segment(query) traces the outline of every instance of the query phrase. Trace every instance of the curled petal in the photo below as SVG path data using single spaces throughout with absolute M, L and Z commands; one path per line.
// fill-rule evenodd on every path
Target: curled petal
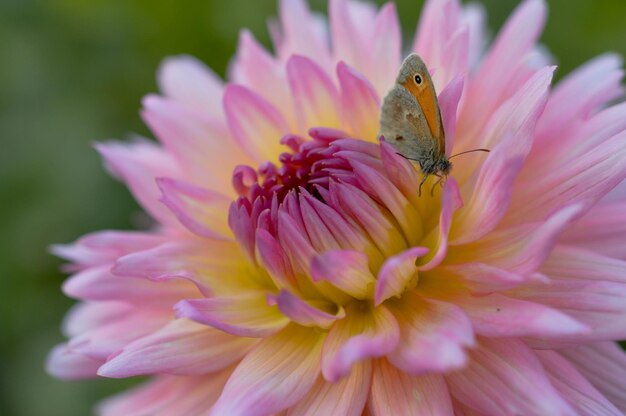
M 392 314 L 383 305 L 371 310 L 365 310 L 354 307 L 347 310 L 347 317 L 337 322 L 331 329 L 324 345 L 322 364 L 322 372 L 325 379 L 331 382 L 336 382 L 348 374 L 355 363 L 368 358 L 383 356 L 394 350 L 399 342 L 399 331 L 398 324 Z
M 178 303 L 175 307 L 177 317 L 185 317 L 197 322 L 208 325 L 237 336 L 246 337 L 265 337 L 279 331 L 289 323 L 289 319 L 282 315 L 276 306 L 268 305 L 265 294 L 261 292 L 248 292 L 234 296 L 184 300 Z
M 375 279 L 370 270 L 368 264 L 368 257 L 363 253 L 358 251 L 344 250 L 332 250 L 312 258 L 311 267 L 311 274 L 314 281 L 327 281 L 352 296 L 358 299 L 364 299 L 371 296 L 374 289 Z
M 256 247 L 263 264 L 269 273 L 276 287 L 280 289 L 284 288 L 295 289 L 296 285 L 295 276 L 288 258 L 286 254 L 276 239 L 267 231 L 263 229 L 257 229 L 256 234 Z
M 414 247 L 395 256 L 388 258 L 379 270 L 376 283 L 375 292 L 375 305 L 378 305 L 393 296 L 400 296 L 404 291 L 417 277 L 418 270 L 416 264 L 416 260 L 427 253 L 429 249 L 422 247 Z
M 446 183 L 442 196 L 442 206 L 440 214 L 438 232 L 437 234 L 433 233 L 429 236 L 428 242 L 432 241 L 436 238 L 435 249 L 431 249 L 430 254 L 427 258 L 420 262 L 419 271 L 427 271 L 433 269 L 441 263 L 446 256 L 448 249 L 448 236 L 452 223 L 453 213 L 462 206 L 462 202 L 457 183 L 453 178 L 449 178 Z
M 473 346 L 475 342 L 471 322 L 461 308 L 450 303 L 422 298 L 413 292 L 407 292 L 400 301 L 393 302 L 388 306 L 396 318 L 400 327 L 400 341 L 397 348 L 389 356 L 389 360 L 397 367 L 410 374 L 420 375 L 432 372 L 445 372 L 463 367 L 467 361 L 465 348 Z
M 293 321 L 303 326 L 315 326 L 323 328 L 329 328 L 336 320 L 345 318 L 345 310 L 341 307 L 335 307 L 336 313 L 330 313 L 325 311 L 334 307 L 326 302 L 305 301 L 287 291 L 282 290 L 274 299 L 281 312 L 287 316 Z

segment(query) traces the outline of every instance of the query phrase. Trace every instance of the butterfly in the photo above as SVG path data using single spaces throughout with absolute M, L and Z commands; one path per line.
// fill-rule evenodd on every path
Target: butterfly
M 435 185 L 445 179 L 449 175 L 452 165 L 449 159 L 462 154 L 477 151 L 489 152 L 489 149 L 476 149 L 454 155 L 449 158 L 446 156 L 445 141 L 445 134 L 435 88 L 427 68 L 422 59 L 416 54 L 411 54 L 404 60 L 394 85 L 384 98 L 381 111 L 379 138 L 383 138 L 395 148 L 398 154 L 419 164 L 423 177 L 419 185 L 419 195 L 423 185 L 431 174 L 440 178 L 433 186 L 431 193 Z

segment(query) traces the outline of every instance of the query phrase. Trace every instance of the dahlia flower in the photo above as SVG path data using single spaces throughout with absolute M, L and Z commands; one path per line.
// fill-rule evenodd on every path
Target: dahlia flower
M 310 12 L 304 0 L 282 0 L 279 22 L 271 27 L 275 53 L 268 52 L 244 29 L 226 84 L 194 58 L 183 56 L 166 59 L 157 75 L 161 93 L 144 98 L 142 116 L 158 140 L 97 145 L 109 170 L 124 182 L 155 223 L 149 231 L 99 231 L 53 251 L 71 262 L 64 293 L 82 301 L 70 312 L 63 328 L 70 341 L 52 350 L 47 369 L 60 378 L 151 376 L 145 384 L 103 402 L 97 409 L 103 415 L 361 415 L 617 415 L 626 410 L 626 357 L 615 341 L 626 337 L 626 193 L 618 186 L 626 176 L 626 104 L 610 104 L 622 96 L 620 57 L 600 55 L 553 87 L 551 59 L 537 43 L 547 11 L 543 0 L 522 1 L 489 48 L 486 44 L 483 10 L 475 5 L 461 6 L 457 0 L 428 0 L 413 43 L 404 50 L 418 53 L 430 68 L 440 104 L 449 155 L 480 147 L 492 150 L 456 158 L 446 185 L 418 195 L 421 172 L 378 136 L 381 99 L 393 84 L 404 55 L 395 7 L 344 0 L 329 0 L 329 21 Z

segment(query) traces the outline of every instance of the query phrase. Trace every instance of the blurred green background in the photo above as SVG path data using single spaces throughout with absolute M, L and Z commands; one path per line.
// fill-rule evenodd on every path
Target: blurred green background
M 276 0 L 184 0 L 179 2 L 147 0 L 125 1 L 97 0 L 1 0 L 0 9 L 0 415 L 86 415 L 98 399 L 127 387 L 128 381 L 101 380 L 84 382 L 63 382 L 52 379 L 42 371 L 47 350 L 62 340 L 58 325 L 73 301 L 64 297 L 59 288 L 65 277 L 57 270 L 61 262 L 46 253 L 47 247 L 54 242 L 69 242 L 90 231 L 105 229 L 125 229 L 133 227 L 139 209 L 122 185 L 107 176 L 92 146 L 93 141 L 127 137 L 134 132 L 149 134 L 138 116 L 140 98 L 156 89 L 154 73 L 162 57 L 183 52 L 197 56 L 223 76 L 229 58 L 234 54 L 239 29 L 247 26 L 268 46 L 267 19 L 276 15 Z M 549 0 L 550 18 L 542 40 L 559 60 L 558 78 L 593 56 L 608 50 L 626 53 L 626 0 Z M 398 6 L 406 38 L 411 39 L 422 1 L 400 0 Z M 493 33 L 518 2 L 514 1 L 484 0 Z M 312 1 L 313 9 L 325 10 L 325 1 Z

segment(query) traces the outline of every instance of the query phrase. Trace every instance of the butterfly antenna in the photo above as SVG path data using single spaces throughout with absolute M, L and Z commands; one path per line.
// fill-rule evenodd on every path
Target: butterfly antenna
M 479 148 L 480 149 L 475 149 L 458 153 L 449 157 L 448 159 L 464 154 L 469 153 L 480 151 L 485 152 L 490 152 L 490 150 L 489 149 Z

